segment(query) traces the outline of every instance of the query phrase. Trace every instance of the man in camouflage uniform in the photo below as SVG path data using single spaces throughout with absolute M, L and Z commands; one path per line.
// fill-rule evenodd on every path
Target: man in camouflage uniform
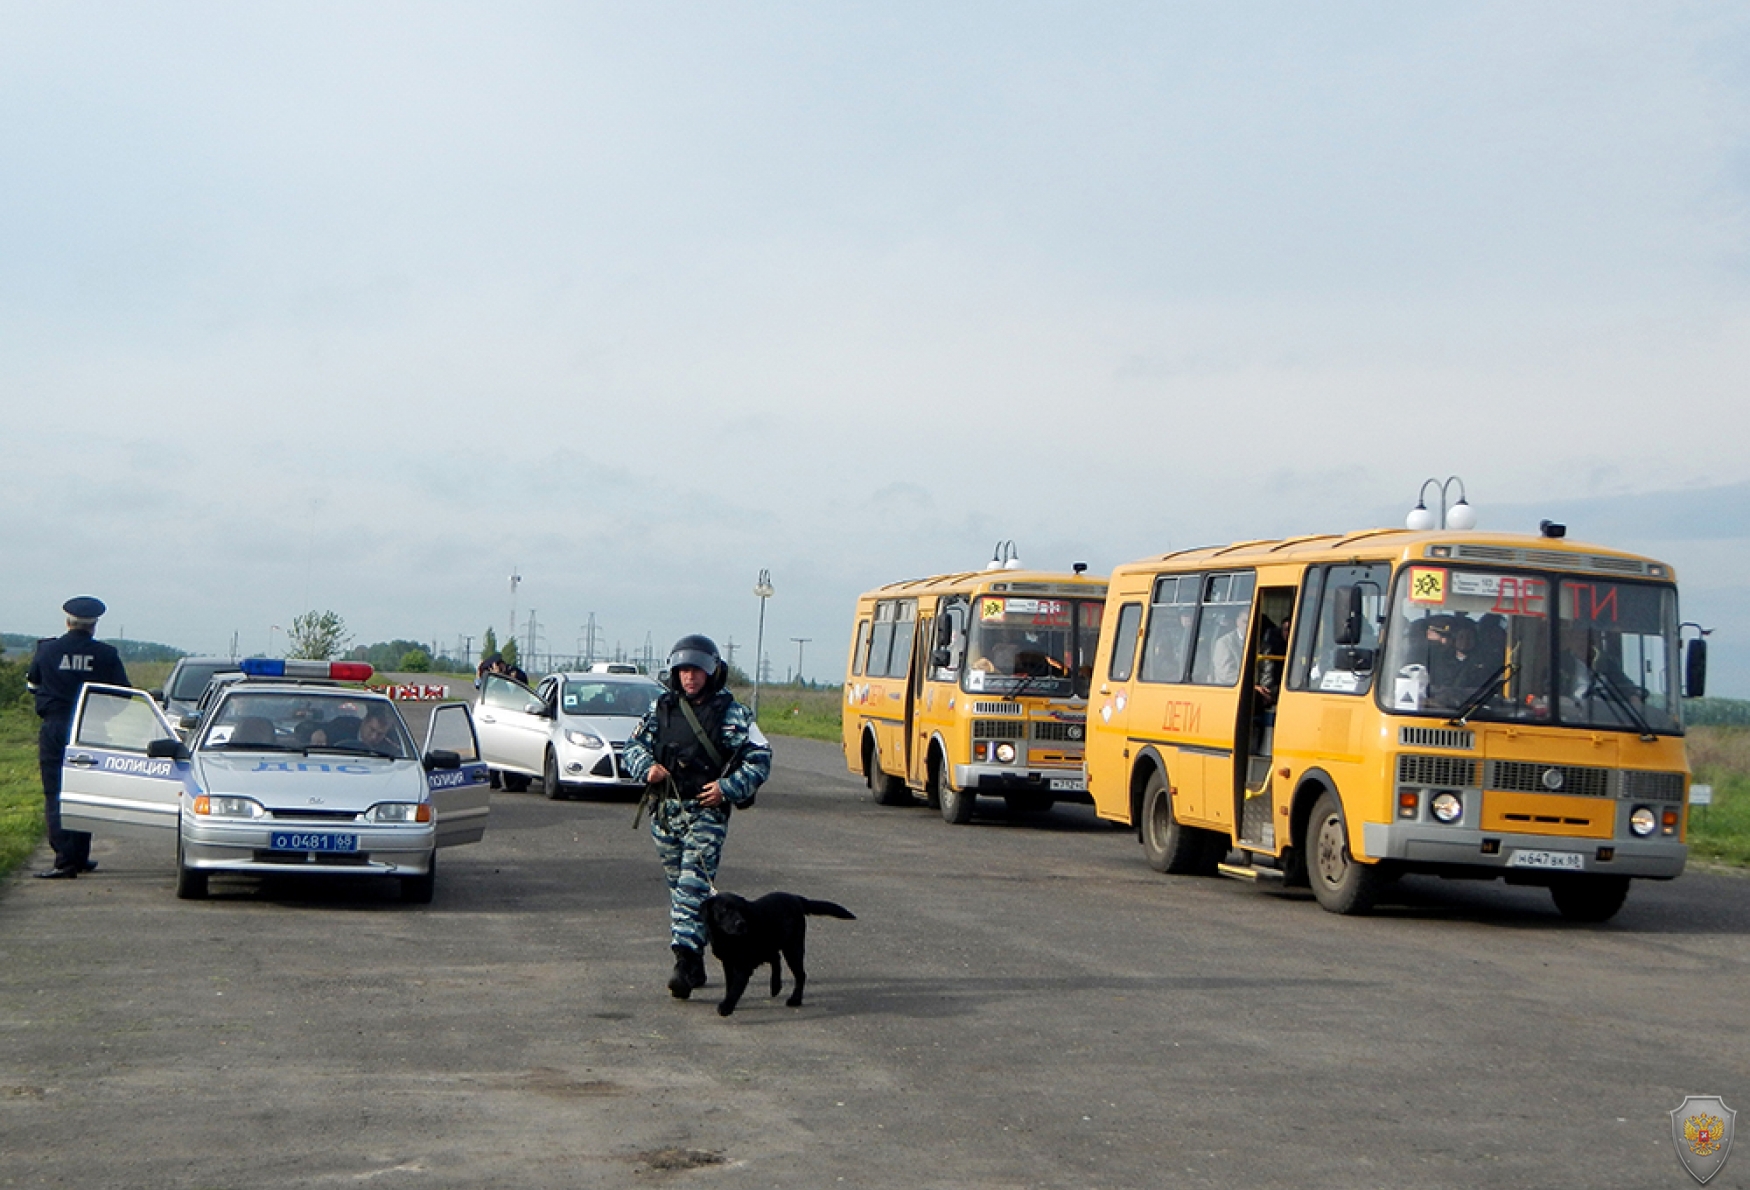
M 692 634 L 675 643 L 662 679 L 665 688 L 627 742 L 623 759 L 628 775 L 646 782 L 645 804 L 650 807 L 652 833 L 670 890 L 671 949 L 676 961 L 667 986 L 674 997 L 684 999 L 706 982 L 703 953 L 706 940 L 700 905 L 712 892 L 732 807 L 749 805 L 770 773 L 771 753 L 748 711 L 725 687 L 728 671 L 710 638 Z

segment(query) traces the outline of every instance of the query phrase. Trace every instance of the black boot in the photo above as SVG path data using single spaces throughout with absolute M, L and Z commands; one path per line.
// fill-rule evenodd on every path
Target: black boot
M 704 973 L 702 957 L 699 951 L 686 946 L 676 945 L 671 948 L 675 958 L 675 964 L 667 985 L 674 998 L 687 999 L 693 989 L 704 984 Z

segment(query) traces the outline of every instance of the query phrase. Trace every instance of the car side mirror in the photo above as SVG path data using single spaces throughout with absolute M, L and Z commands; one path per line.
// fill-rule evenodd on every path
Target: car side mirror
M 148 743 L 146 755 L 150 758 L 159 759 L 187 760 L 191 757 L 188 749 L 181 741 L 170 739 L 155 739 Z
M 427 771 L 450 770 L 460 769 L 461 759 L 458 753 L 451 750 L 435 749 L 426 753 L 422 761 L 424 767 Z
M 199 715 L 191 713 L 181 716 L 178 721 L 177 726 L 185 731 L 191 731 L 199 725 Z
M 146 692 L 150 697 L 161 706 L 165 704 L 166 701 L 163 689 L 153 689 Z
M 1335 627 L 1334 642 L 1339 645 L 1356 645 L 1361 640 L 1363 615 L 1362 592 L 1357 584 L 1337 588 L 1333 594 L 1338 617 Z
M 1705 695 L 1707 664 L 1707 641 L 1697 638 L 1689 641 L 1686 648 L 1684 696 L 1690 698 L 1699 698 Z

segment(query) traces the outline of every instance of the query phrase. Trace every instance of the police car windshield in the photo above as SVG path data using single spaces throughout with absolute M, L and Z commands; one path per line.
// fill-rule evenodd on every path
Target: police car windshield
M 235 691 L 220 705 L 204 735 L 200 747 L 233 750 L 329 750 L 399 759 L 412 757 L 416 752 L 393 705 L 379 698 L 364 699 L 345 691 L 246 691 Z

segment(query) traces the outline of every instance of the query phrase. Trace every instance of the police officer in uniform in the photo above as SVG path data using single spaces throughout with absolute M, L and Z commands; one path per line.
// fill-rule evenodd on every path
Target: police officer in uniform
M 727 670 L 713 641 L 701 635 L 687 635 L 675 643 L 661 679 L 665 687 L 626 744 L 623 762 L 630 776 L 646 782 L 645 804 L 651 808 L 651 830 L 670 890 L 671 950 L 676 960 L 667 985 L 672 995 L 683 1000 L 706 982 L 703 953 L 706 940 L 700 905 L 711 894 L 732 807 L 749 805 L 770 773 L 771 752 L 755 729 L 753 715 L 726 690 Z
M 49 839 L 55 858 L 54 868 L 35 873 L 39 879 L 71 879 L 98 866 L 89 857 L 90 833 L 62 830 L 60 811 L 61 771 L 80 688 L 90 682 L 124 686 L 131 685 L 116 648 L 94 639 L 93 631 L 107 607 L 93 596 L 79 596 L 63 604 L 68 631 L 62 637 L 40 640 L 27 674 L 28 685 L 34 696 L 36 712 L 42 720 L 39 732 L 39 761 Z

